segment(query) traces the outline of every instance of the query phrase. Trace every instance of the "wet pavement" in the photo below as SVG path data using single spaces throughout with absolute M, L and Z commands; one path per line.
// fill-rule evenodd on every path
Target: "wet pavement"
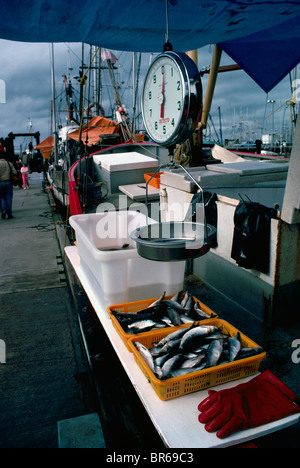
M 81 339 L 71 296 L 69 292 L 58 242 L 53 214 L 47 194 L 42 191 L 41 176 L 35 173 L 30 176 L 31 190 L 20 190 L 14 187 L 13 214 L 14 218 L 10 220 L 0 220 L 0 338 L 6 345 L 5 361 L 0 364 L 1 393 L 0 402 L 0 448 L 54 448 L 58 447 L 57 426 L 58 421 L 93 412 L 95 408 L 89 385 L 87 368 L 81 346 Z

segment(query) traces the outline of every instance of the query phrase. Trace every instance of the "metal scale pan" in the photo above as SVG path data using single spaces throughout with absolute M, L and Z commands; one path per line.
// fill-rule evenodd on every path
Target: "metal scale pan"
M 151 180 L 160 169 L 167 167 L 179 167 L 183 169 L 198 187 L 202 193 L 203 207 L 203 223 L 195 222 L 180 221 L 157 223 L 142 226 L 131 233 L 131 237 L 136 243 L 138 254 L 142 257 L 151 260 L 165 262 L 179 261 L 191 259 L 199 257 L 207 253 L 210 249 L 210 240 L 215 235 L 216 230 L 213 226 L 206 224 L 205 216 L 203 190 L 197 182 L 184 167 L 172 162 L 171 163 L 159 166 L 148 181 L 146 185 L 146 204 L 148 204 L 147 191 L 148 185 Z

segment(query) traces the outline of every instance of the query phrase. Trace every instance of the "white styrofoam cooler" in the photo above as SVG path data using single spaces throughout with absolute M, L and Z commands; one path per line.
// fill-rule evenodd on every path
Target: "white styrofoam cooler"
M 132 152 L 128 152 L 104 154 L 100 153 L 93 156 L 94 166 L 99 180 L 107 182 L 109 193 L 115 193 L 119 192 L 119 186 L 144 182 L 144 174 L 148 172 L 154 172 L 158 166 L 158 160 L 152 157 L 134 151 Z
M 138 255 L 135 243 L 129 236 L 136 228 L 147 224 L 147 217 L 141 213 L 133 211 L 117 211 L 115 212 L 99 213 L 78 215 L 70 217 L 70 223 L 76 234 L 77 248 L 81 266 L 87 275 L 92 275 L 96 280 L 100 288 L 100 292 L 110 305 L 160 296 L 165 290 L 167 295 L 174 294 L 183 288 L 185 261 L 175 262 L 157 262 L 145 259 Z M 149 223 L 156 222 L 148 218 Z

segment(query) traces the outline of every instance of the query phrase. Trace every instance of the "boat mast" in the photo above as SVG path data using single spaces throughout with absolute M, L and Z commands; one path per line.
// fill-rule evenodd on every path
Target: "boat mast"
M 72 123 L 71 122 L 70 110 L 69 105 L 68 94 L 67 79 L 65 74 L 63 74 L 64 88 L 65 86 L 66 98 L 67 111 L 68 119 L 68 124 Z
M 53 124 L 54 144 L 54 157 L 55 163 L 57 163 L 58 147 L 58 137 L 56 125 L 56 116 L 55 95 L 55 83 L 54 62 L 54 52 L 53 43 L 51 43 L 50 46 L 51 66 L 51 71 L 52 91 L 52 114 Z
M 117 109 L 116 114 L 118 123 L 119 123 L 123 138 L 125 143 L 131 140 L 136 140 L 134 133 L 132 130 L 131 125 L 128 114 L 123 105 L 121 95 L 120 97 L 119 89 L 114 73 L 113 61 L 110 56 L 106 60 L 107 64 L 107 68 L 108 74 L 114 94 L 115 102 Z
M 138 94 L 139 80 L 141 65 L 141 53 L 139 53 L 139 57 L 137 62 L 137 53 L 133 52 L 132 64 L 133 64 L 132 68 L 133 78 L 133 108 L 132 129 L 132 133 L 134 134 L 136 133 L 137 119 L 137 100 Z
M 135 95 L 136 83 L 136 52 L 133 52 L 132 59 L 132 65 L 133 83 L 133 113 L 132 124 L 132 128 L 133 134 L 135 131 L 135 126 L 136 108 L 136 99 Z
M 220 143 L 222 147 L 223 145 L 223 141 L 222 126 L 221 110 L 220 105 L 218 108 L 219 117 L 220 135 Z
M 81 56 L 82 54 L 81 61 L 81 65 L 79 74 L 80 92 L 80 119 L 82 119 L 83 113 L 83 109 L 84 105 L 83 100 L 83 94 L 84 82 L 83 78 L 84 74 L 83 69 L 84 71 L 84 43 L 82 43 L 82 51 Z

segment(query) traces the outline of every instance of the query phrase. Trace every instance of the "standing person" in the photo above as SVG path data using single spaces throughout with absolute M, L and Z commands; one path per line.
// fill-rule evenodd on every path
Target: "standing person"
M 0 144 L 0 195 L 1 203 L 2 219 L 5 219 L 7 214 L 9 219 L 13 219 L 12 213 L 13 191 L 13 186 L 11 182 L 11 172 L 17 176 L 17 172 L 13 164 L 8 162 L 6 158 L 5 148 Z
M 21 171 L 22 165 L 22 161 L 20 158 L 17 162 L 16 166 L 18 178 L 18 185 L 19 189 L 22 189 L 23 187 L 23 183 Z
M 27 166 L 24 162 L 21 169 L 22 178 L 23 182 L 23 186 L 24 190 L 29 189 L 30 186 L 29 185 L 28 175 L 29 171 Z

